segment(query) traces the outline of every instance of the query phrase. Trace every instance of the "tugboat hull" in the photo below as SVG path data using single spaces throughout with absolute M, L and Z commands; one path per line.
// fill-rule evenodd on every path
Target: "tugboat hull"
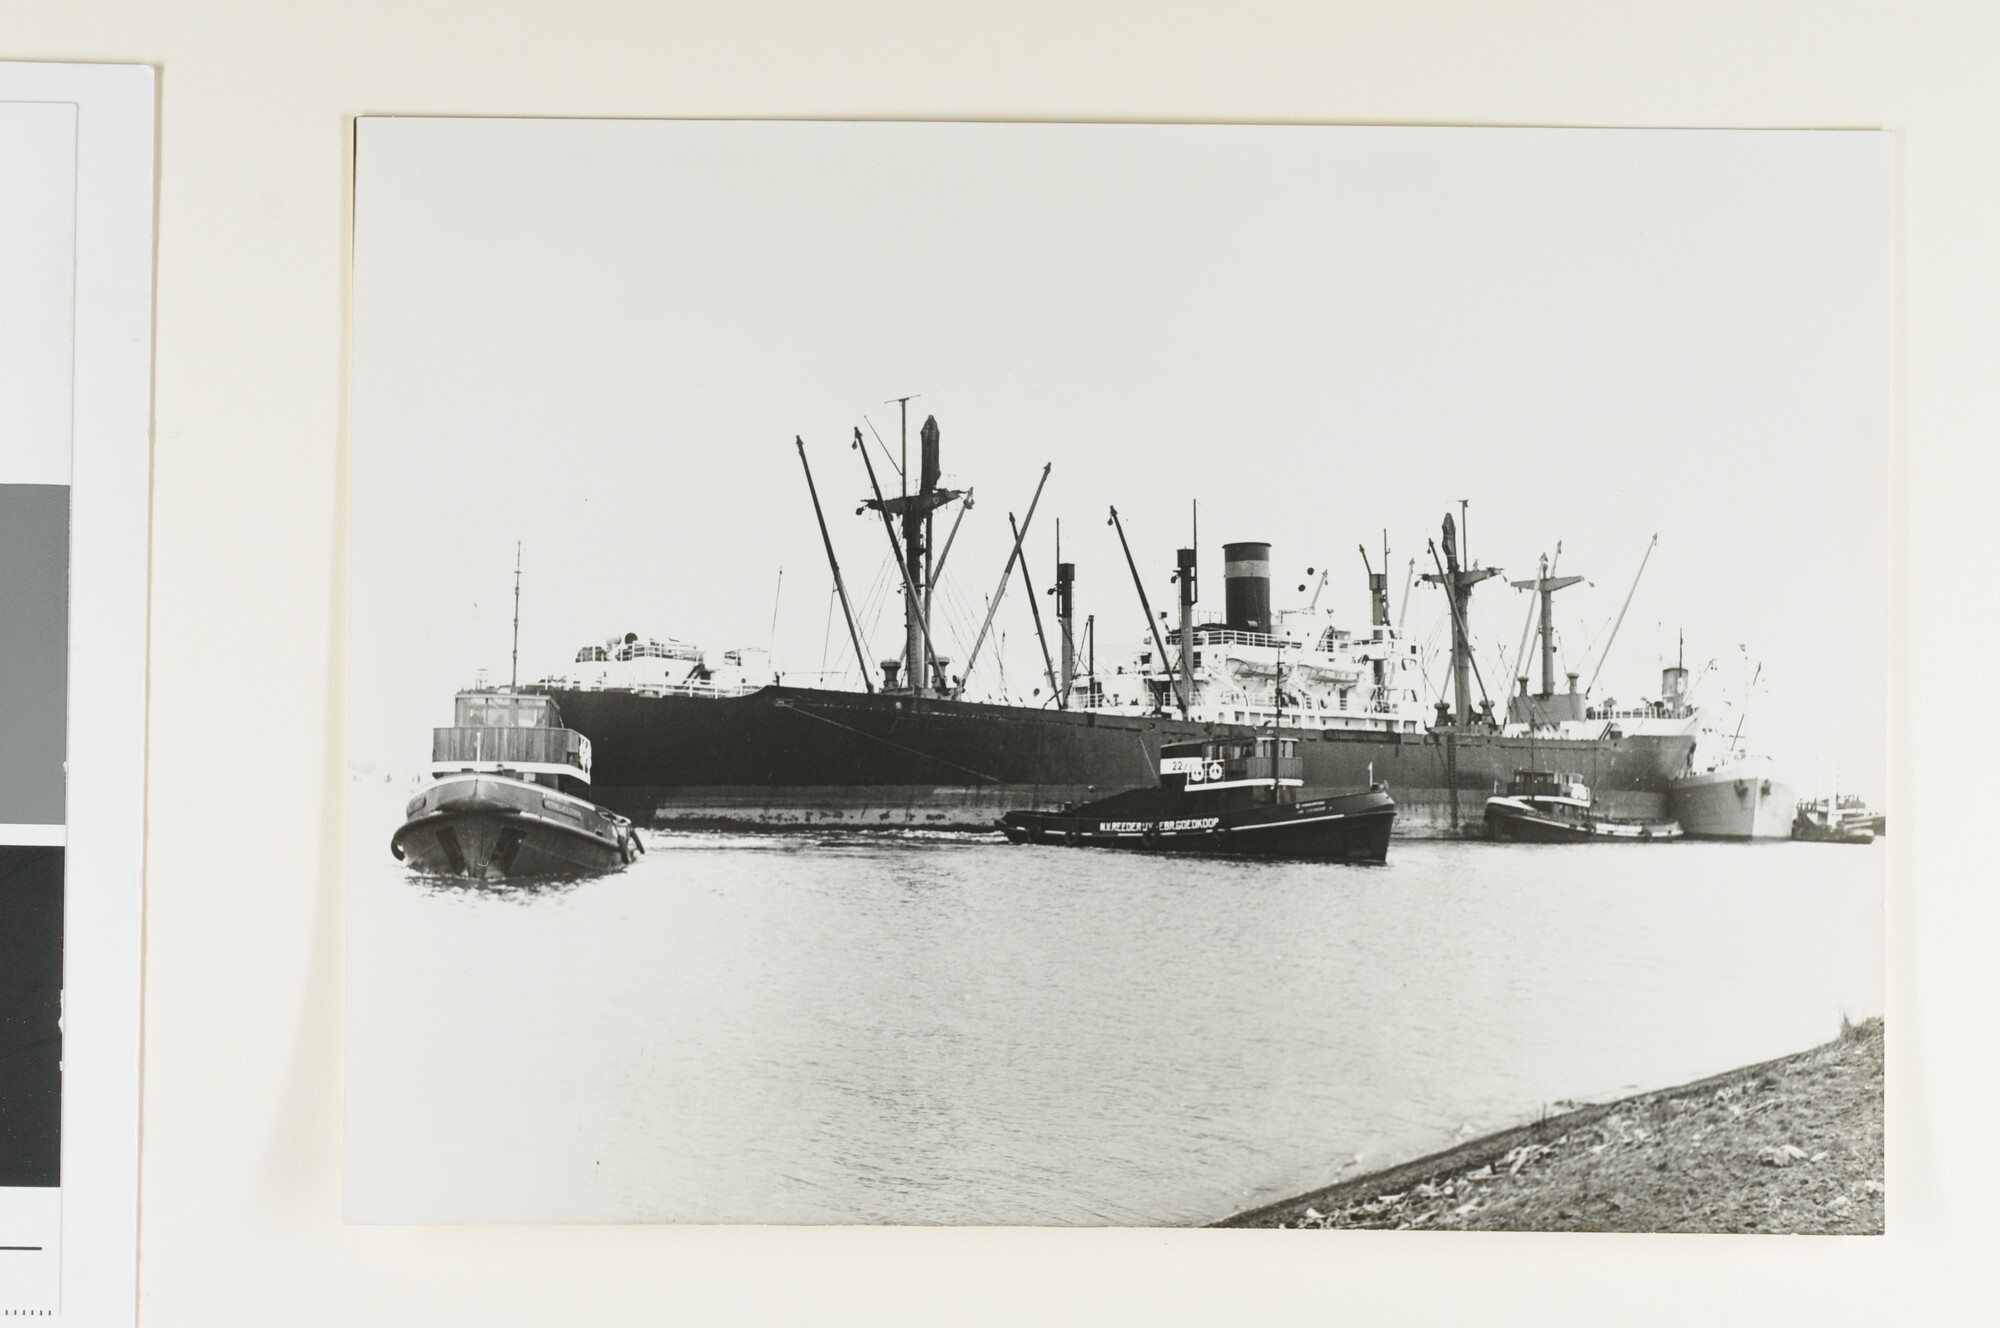
M 491 880 L 612 870 L 633 860 L 644 848 L 629 820 L 586 801 L 530 782 L 480 773 L 437 780 L 411 801 L 406 822 L 391 838 L 392 855 L 424 874 Z
M 1490 834 L 1497 839 L 1519 842 L 1550 843 L 1599 842 L 1653 842 L 1683 838 L 1684 831 L 1677 822 L 1624 820 L 1594 817 L 1571 818 L 1544 814 L 1514 798 L 1494 797 L 1487 802 L 1485 817 Z
M 1000 819 L 1000 827 L 1012 842 L 1244 857 L 1321 860 L 1376 864 L 1385 863 L 1397 805 L 1385 791 L 1370 792 L 1207 815 L 1185 815 L 1186 808 L 1136 809 L 1086 806 L 1067 812 L 1013 812 Z

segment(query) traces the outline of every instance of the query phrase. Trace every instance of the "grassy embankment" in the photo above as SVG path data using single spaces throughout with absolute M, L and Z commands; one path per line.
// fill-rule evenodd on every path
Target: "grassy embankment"
M 1449 1230 L 1827 1233 L 1880 1234 L 1884 1225 L 1883 1030 L 1880 1018 L 1844 1026 L 1840 1037 L 1818 1048 L 1681 1086 L 1579 1109 L 1226 1219 L 1219 1226 Z

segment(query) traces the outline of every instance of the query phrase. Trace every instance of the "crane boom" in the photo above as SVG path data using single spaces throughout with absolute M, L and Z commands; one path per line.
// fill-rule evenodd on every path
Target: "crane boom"
M 1594 692 L 1596 682 L 1608 655 L 1650 557 L 1650 553 L 1657 543 L 1657 532 L 1650 539 L 1637 572 L 1616 620 L 1600 654 L 1597 666 L 1586 689 L 1586 694 Z

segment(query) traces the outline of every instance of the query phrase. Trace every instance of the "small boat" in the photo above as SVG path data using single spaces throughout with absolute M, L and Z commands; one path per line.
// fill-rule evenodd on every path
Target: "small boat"
M 1792 838 L 1799 841 L 1856 844 L 1871 844 L 1879 832 L 1876 826 L 1879 816 L 1869 813 L 1859 797 L 1840 797 L 1799 801 L 1793 824 Z
M 453 727 L 434 729 L 432 779 L 406 806 L 406 821 L 391 838 L 392 855 L 427 874 L 494 880 L 608 870 L 633 861 L 644 848 L 630 819 L 593 804 L 573 791 L 590 783 L 590 742 L 579 733 L 563 727 L 553 698 L 503 689 L 473 689 L 457 694 Z
M 1530 842 L 1644 842 L 1680 839 L 1684 832 L 1678 821 L 1612 817 L 1596 812 L 1593 793 L 1578 775 L 1545 771 L 1515 771 L 1506 794 L 1494 794 L 1485 805 L 1485 822 L 1493 838 Z
M 1248 737 L 1170 743 L 1161 748 L 1159 786 L 1133 789 L 1059 811 L 1017 811 L 1000 818 L 999 826 L 1011 842 L 1383 864 L 1397 807 L 1382 783 L 1371 783 L 1367 791 L 1300 800 L 1302 766 L 1295 738 Z
M 1835 806 L 1843 825 L 1868 829 L 1876 837 L 1884 836 L 1886 829 L 1886 817 L 1884 812 L 1870 810 L 1861 796 L 1850 794 L 1836 795 Z

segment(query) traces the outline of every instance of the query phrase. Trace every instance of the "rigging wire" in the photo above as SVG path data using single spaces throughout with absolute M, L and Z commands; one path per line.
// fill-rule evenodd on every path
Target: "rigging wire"
M 836 587 L 829 590 L 828 605 L 819 672 L 820 677 L 825 678 L 827 671 L 826 667 L 830 644 L 830 636 L 833 610 L 837 597 L 838 591 Z
M 878 565 L 875 578 L 863 601 L 858 617 L 864 622 L 863 640 L 865 645 L 871 642 L 879 632 L 881 619 L 887 600 L 888 570 L 887 559 Z M 860 662 L 860 666 L 865 672 L 873 666 L 866 660 Z
M 907 485 L 907 478 L 901 465 L 894 456 L 890 454 L 871 421 L 864 415 L 864 421 L 875 438 L 888 466 L 896 471 L 900 481 Z

